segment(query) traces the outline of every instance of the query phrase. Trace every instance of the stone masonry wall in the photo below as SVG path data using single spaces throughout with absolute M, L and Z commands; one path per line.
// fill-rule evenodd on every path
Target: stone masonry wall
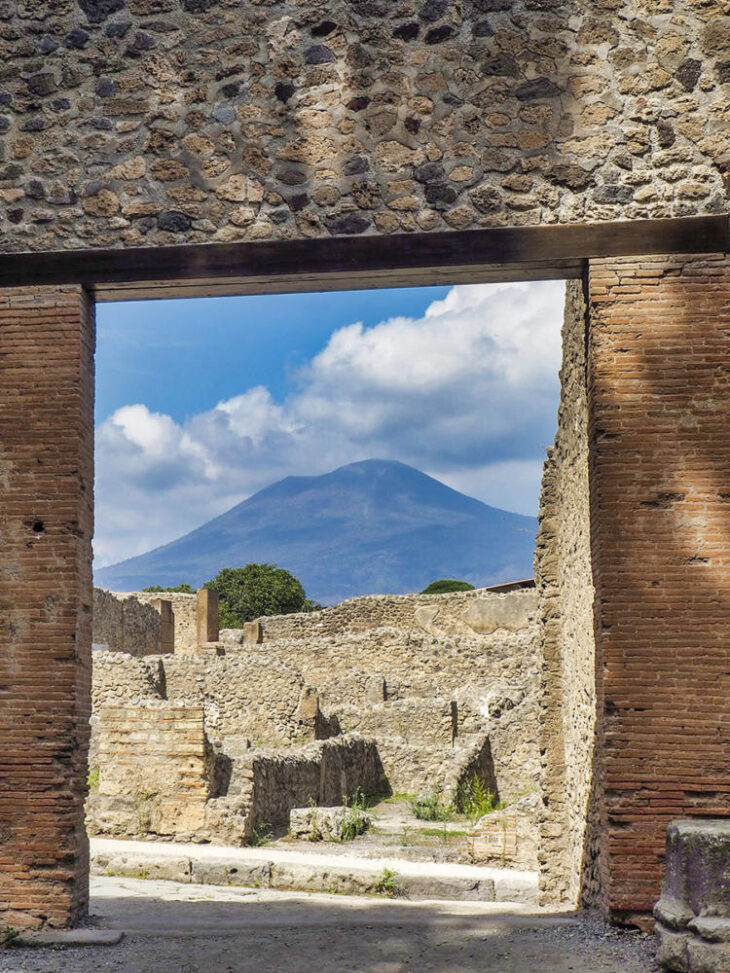
M 472 0 L 389 3 L 384 0 L 335 0 L 324 7 L 316 2 L 215 0 L 41 0 L 0 4 L 0 200 L 0 248 L 7 251 L 148 245 L 451 229 L 719 212 L 727 208 L 725 174 L 730 156 L 724 132 L 730 122 L 730 18 L 725 0 Z
M 433 595 L 372 595 L 349 599 L 316 612 L 263 617 L 259 619 L 263 642 L 358 633 L 380 628 L 391 627 L 406 631 L 425 631 L 435 634 L 465 634 L 473 636 L 475 631 L 493 631 L 498 627 L 522 627 L 522 613 L 534 610 L 537 599 L 533 589 L 521 589 L 504 594 L 477 590 Z M 508 620 L 514 612 L 514 626 Z M 477 609 L 488 604 L 488 611 Z M 229 641 L 236 636 L 230 634 Z
M 159 598 L 163 598 L 171 603 L 174 617 L 174 642 L 176 654 L 185 654 L 197 652 L 198 646 L 197 619 L 197 594 L 173 593 L 165 592 L 161 593 L 135 592 L 132 596 L 143 604 L 149 604 Z
M 293 751 L 277 751 L 252 752 L 243 773 L 249 773 L 251 783 L 250 828 L 266 825 L 277 827 L 288 824 L 289 813 L 293 807 L 306 807 L 312 802 L 319 806 L 336 806 L 352 798 L 358 788 L 364 793 L 379 793 L 383 786 L 383 770 L 377 747 L 372 739 L 366 739 L 355 733 L 330 740 L 311 744 Z
M 182 838 L 192 838 L 204 827 L 206 804 L 211 792 L 211 755 L 205 733 L 202 709 L 161 702 L 148 703 L 142 706 L 101 706 L 97 711 L 97 759 L 87 811 L 87 826 L 90 833 L 120 834 L 130 836 L 151 835 Z
M 315 615 L 296 616 L 298 637 L 256 644 L 241 643 L 241 630 L 223 632 L 223 656 L 213 652 L 135 659 L 116 653 L 101 652 L 94 655 L 93 707 L 166 698 L 180 705 L 203 708 L 207 735 L 216 751 L 240 762 L 250 747 L 286 747 L 353 729 L 377 739 L 386 774 L 395 790 L 420 791 L 457 786 L 461 758 L 491 739 L 490 767 L 502 798 L 513 801 L 535 787 L 538 750 L 536 700 L 538 680 L 536 594 L 528 590 L 504 595 L 484 592 L 438 596 L 439 614 L 429 608 L 424 620 L 422 599 L 406 597 L 353 599 L 338 613 L 334 608 L 320 614 L 328 619 L 329 635 L 322 635 Z M 385 606 L 384 616 L 391 621 L 397 616 L 388 607 L 397 607 L 403 627 L 365 628 L 377 605 Z M 464 621 L 488 630 L 496 624 L 511 626 L 480 635 Z M 438 633 L 438 624 L 449 630 L 462 629 L 470 635 Z M 346 630 L 337 634 L 331 620 L 339 618 Z M 418 617 L 430 631 L 419 628 Z
M 604 905 L 620 917 L 648 911 L 658 899 L 662 883 L 666 828 L 670 820 L 691 817 L 730 817 L 730 669 L 728 665 L 727 622 L 730 609 L 730 490 L 727 477 L 730 435 L 730 260 L 718 258 L 648 258 L 590 263 L 590 360 L 589 380 L 591 508 L 599 710 L 603 725 L 600 750 L 605 793 L 600 876 Z
M 133 596 L 119 598 L 112 593 L 102 589 L 94 588 L 93 603 L 93 642 L 107 646 L 113 651 L 137 655 L 159 654 L 161 650 L 161 618 L 159 612 L 149 604 L 145 604 Z
M 540 600 L 542 664 L 540 707 L 541 786 L 542 800 L 539 853 L 541 892 L 544 902 L 570 907 L 594 902 L 597 891 L 595 864 L 597 849 L 594 788 L 599 786 L 594 760 L 596 738 L 595 642 L 593 628 L 593 605 L 588 468 L 588 415 L 586 395 L 586 305 L 581 281 L 567 284 L 558 429 L 554 446 L 549 449 L 543 476 L 536 553 L 536 579 Z

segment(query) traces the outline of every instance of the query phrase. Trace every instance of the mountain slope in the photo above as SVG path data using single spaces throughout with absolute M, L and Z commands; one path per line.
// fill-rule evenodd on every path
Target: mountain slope
M 197 586 L 212 578 L 221 568 L 242 566 L 250 562 L 272 562 L 300 577 L 309 597 L 327 604 L 366 593 L 400 593 L 420 590 L 438 577 L 456 577 L 480 586 L 532 575 L 536 519 L 496 509 L 456 491 L 410 466 L 392 461 L 370 460 L 347 465 L 322 476 L 286 478 L 268 487 L 213 520 L 177 540 L 139 556 L 95 572 L 95 584 L 114 590 L 136 590 L 152 584 L 170 585 L 185 581 Z

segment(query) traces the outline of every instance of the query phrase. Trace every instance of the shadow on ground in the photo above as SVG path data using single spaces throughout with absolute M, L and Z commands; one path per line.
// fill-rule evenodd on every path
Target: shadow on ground
M 124 938 L 118 946 L 21 948 L 0 951 L 0 970 L 15 973 L 221 973 L 533 973 L 650 973 L 653 969 L 653 943 L 637 934 L 610 928 L 595 916 L 542 916 L 492 903 L 415 903 L 373 899 L 285 893 L 111 878 L 95 879 L 92 894 L 92 926 L 126 930 Z

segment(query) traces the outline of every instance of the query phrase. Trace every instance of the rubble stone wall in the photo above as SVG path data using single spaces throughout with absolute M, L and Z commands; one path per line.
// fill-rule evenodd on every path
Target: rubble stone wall
M 476 625 L 479 630 L 495 631 L 506 623 L 513 630 L 523 629 L 525 616 L 536 611 L 537 601 L 535 590 L 527 589 L 504 593 L 487 592 L 484 588 L 476 590 L 435 595 L 372 595 L 349 599 L 317 612 L 261 617 L 260 621 L 263 642 L 302 639 L 331 635 L 355 634 L 379 628 L 393 627 L 403 631 L 425 631 L 435 634 L 474 634 Z M 475 601 L 481 606 L 489 606 L 486 612 L 475 609 Z M 235 639 L 234 630 L 229 631 L 228 641 Z
M 594 902 L 597 893 L 595 789 L 601 785 L 594 761 L 596 742 L 596 691 L 588 463 L 588 411 L 586 393 L 586 304 L 581 281 L 568 283 L 563 334 L 562 390 L 555 444 L 549 450 L 543 475 L 536 554 L 536 581 L 540 598 L 542 671 L 539 715 L 542 799 L 539 852 L 542 896 L 545 902 L 573 907 Z
M 139 656 L 161 653 L 161 615 L 155 608 L 133 595 L 121 598 L 106 590 L 94 588 L 93 617 L 93 642 L 106 646 L 113 651 L 126 653 Z
M 357 734 L 350 734 L 333 739 L 312 744 L 287 751 L 253 751 L 241 774 L 250 774 L 251 785 L 250 828 L 265 824 L 276 826 L 287 825 L 291 808 L 305 807 L 313 803 L 319 806 L 337 806 L 352 798 L 358 788 L 364 793 L 380 793 L 383 788 L 383 769 L 376 743 Z
M 728 205 L 723 177 L 728 161 L 730 18 L 724 0 L 614 0 L 600 3 L 553 0 L 471 0 L 392 4 L 382 0 L 335 0 L 327 5 L 281 0 L 253 3 L 230 0 L 50 0 L 0 6 L 0 49 L 4 55 L 0 128 L 2 139 L 0 249 L 11 251 L 299 238 L 668 216 L 722 211 Z
M 413 620 L 419 603 L 410 598 L 362 599 L 362 613 L 353 599 L 339 618 L 354 620 L 356 630 L 253 644 L 242 643 L 240 629 L 224 632 L 222 652 L 137 658 L 108 652 L 95 653 L 93 693 L 94 707 L 168 699 L 178 705 L 203 708 L 207 736 L 216 751 L 240 763 L 250 748 L 285 748 L 355 730 L 377 740 L 386 774 L 394 791 L 426 792 L 436 788 L 454 791 L 475 746 L 480 752 L 488 735 L 492 746 L 488 777 L 503 799 L 514 800 L 535 786 L 537 769 L 536 698 L 538 679 L 538 636 L 534 592 L 526 591 L 507 596 L 487 593 L 465 599 L 461 593 L 437 596 L 443 611 L 430 626 L 432 633 L 443 616 L 447 628 L 462 628 L 471 634 L 429 634 Z M 365 621 L 374 620 L 372 604 L 397 605 L 404 627 L 364 629 Z M 480 621 L 498 618 L 515 630 L 499 629 L 488 635 L 475 633 L 463 620 L 474 605 L 495 605 L 479 611 Z
M 175 654 L 187 654 L 196 652 L 198 647 L 197 620 L 197 607 L 196 594 L 176 593 L 163 592 L 165 593 L 135 592 L 133 596 L 141 603 L 147 604 L 159 598 L 163 598 L 171 603 L 174 617 L 174 648 Z

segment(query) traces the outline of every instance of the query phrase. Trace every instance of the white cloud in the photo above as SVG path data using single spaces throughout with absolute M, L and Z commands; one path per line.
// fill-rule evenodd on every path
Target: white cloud
M 368 329 L 356 322 L 335 330 L 325 348 L 296 374 L 293 390 L 284 402 L 276 402 L 264 386 L 252 387 L 181 424 L 140 404 L 122 407 L 97 428 L 97 538 L 94 546 L 99 564 L 111 563 L 181 535 L 271 482 L 290 474 L 318 474 L 348 462 L 373 457 L 398 459 L 439 477 L 454 487 L 497 506 L 535 514 L 542 457 L 554 434 L 564 283 L 456 286 L 440 301 L 432 303 L 421 319 L 395 317 Z

